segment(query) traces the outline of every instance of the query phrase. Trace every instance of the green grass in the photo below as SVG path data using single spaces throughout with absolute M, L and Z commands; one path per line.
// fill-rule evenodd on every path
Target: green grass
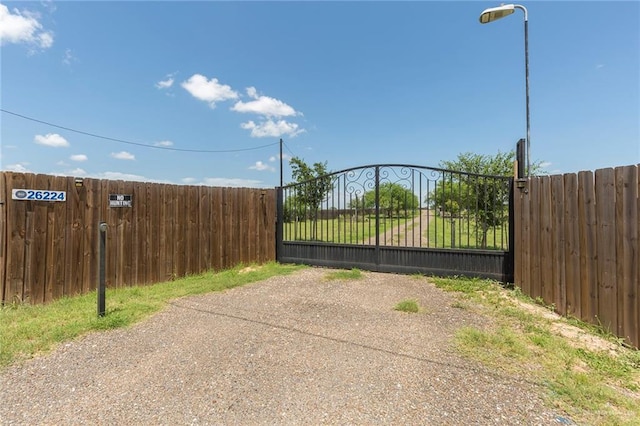
M 525 296 L 518 290 L 506 290 L 496 283 L 487 280 L 436 278 L 432 279 L 439 288 L 456 293 L 456 306 L 464 303 L 464 307 L 495 319 L 492 326 L 482 330 L 472 327 L 464 327 L 456 333 L 456 348 L 465 356 L 480 361 L 491 368 L 504 371 L 540 383 L 546 390 L 547 404 L 565 412 L 578 424 L 619 425 L 640 425 L 640 351 L 623 347 L 618 339 L 600 330 L 597 334 L 605 338 L 616 351 L 604 350 L 598 347 L 575 343 L 555 331 L 558 325 L 577 326 L 592 334 L 594 326 L 567 319 L 552 320 L 524 309 L 522 303 L 534 304 L 533 300 Z
M 355 280 L 362 279 L 364 276 L 360 270 L 354 268 L 350 270 L 343 270 L 333 271 L 326 274 L 325 277 L 326 280 Z
M 452 218 L 445 218 L 436 215 L 435 217 L 431 217 L 426 231 L 424 235 L 428 236 L 430 246 L 441 248 L 465 248 L 482 249 L 482 233 L 478 229 L 474 220 L 465 218 L 459 219 L 455 219 L 455 233 Z M 506 250 L 508 243 L 508 228 L 505 223 L 504 228 L 500 227 L 490 228 L 487 233 L 486 249 L 491 250 Z
M 46 305 L 10 304 L 0 308 L 0 368 L 51 350 L 58 344 L 75 338 L 92 331 L 125 327 L 135 323 L 164 308 L 168 301 L 185 296 L 220 291 L 262 280 L 275 275 L 289 274 L 302 267 L 272 263 L 268 263 L 260 266 L 245 267 L 241 266 L 220 272 L 212 272 L 148 286 L 107 289 L 106 298 L 107 314 L 101 318 L 97 316 L 96 292 L 80 296 L 63 298 Z
M 323 219 L 317 221 L 317 234 L 314 240 L 312 230 L 313 222 L 310 220 L 284 223 L 284 237 L 285 241 L 316 241 L 357 244 L 361 244 L 368 241 L 370 237 L 375 237 L 376 233 L 376 222 L 374 216 L 368 216 L 365 221 L 360 217 L 358 220 L 354 220 L 350 217 L 341 217 L 334 219 Z M 404 224 L 413 218 L 398 217 L 390 218 L 385 218 L 381 217 L 380 224 L 380 232 L 383 233 L 393 228 L 402 227 L 404 230 Z
M 404 300 L 400 302 L 395 305 L 394 310 L 410 313 L 415 313 L 419 312 L 420 308 L 417 300 L 413 299 L 408 299 L 410 300 Z

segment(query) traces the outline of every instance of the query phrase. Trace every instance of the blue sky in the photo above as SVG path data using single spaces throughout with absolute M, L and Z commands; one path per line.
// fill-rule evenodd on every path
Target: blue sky
M 522 12 L 482 26 L 477 19 L 484 8 L 497 6 L 500 2 L 92 2 L 4 2 L 0 2 L 1 76 L 1 144 L 1 169 L 6 170 L 103 178 L 224 186 L 272 187 L 279 184 L 278 140 L 285 140 L 285 181 L 291 181 L 287 159 L 294 155 L 310 163 L 327 161 L 331 171 L 375 163 L 406 163 L 433 167 L 464 152 L 492 154 L 513 149 L 517 140 L 525 135 L 524 33 Z M 531 135 L 532 160 L 543 161 L 548 173 L 563 173 L 640 163 L 640 2 L 528 2 L 529 28 Z M 69 129 L 134 143 L 142 146 L 89 136 Z M 64 129 L 12 115 L 16 114 L 68 128 Z

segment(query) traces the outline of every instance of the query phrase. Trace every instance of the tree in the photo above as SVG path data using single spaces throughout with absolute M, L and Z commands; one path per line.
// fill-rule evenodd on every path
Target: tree
M 296 187 L 295 200 L 298 205 L 302 205 L 302 209 L 308 212 L 312 220 L 311 235 L 311 239 L 317 239 L 317 217 L 320 204 L 332 188 L 331 178 L 327 169 L 327 162 L 321 163 L 317 162 L 311 167 L 298 157 L 294 157 L 289 161 L 292 168 L 292 177 L 297 183 Z
M 404 212 L 416 209 L 419 204 L 419 200 L 417 196 L 408 189 L 397 183 L 386 182 L 379 185 L 379 208 L 384 211 L 389 218 L 393 216 L 394 212 L 399 217 L 401 211 Z M 375 191 L 369 191 L 364 194 L 362 202 L 365 208 L 375 208 L 376 204 L 376 195 Z
M 453 216 L 463 213 L 473 218 L 482 235 L 481 246 L 486 249 L 487 239 L 487 233 L 490 228 L 503 225 L 508 218 L 507 214 L 509 189 L 506 181 L 488 176 L 509 176 L 513 174 L 513 165 L 516 154 L 512 151 L 505 153 L 498 152 L 495 156 L 466 153 L 459 154 L 456 161 L 441 161 L 440 167 L 461 173 L 455 173 L 444 172 L 442 180 L 438 182 L 434 190 L 430 195 L 433 205 L 444 214 L 449 214 Z
M 302 220 L 306 219 L 306 206 L 294 195 L 290 195 L 285 199 L 283 209 L 283 222 L 290 222 Z

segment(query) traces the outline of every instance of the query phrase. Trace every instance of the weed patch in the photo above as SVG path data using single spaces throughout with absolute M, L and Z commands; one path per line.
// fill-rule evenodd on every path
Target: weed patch
M 415 313 L 419 312 L 420 308 L 418 301 L 414 299 L 409 299 L 411 300 L 406 300 L 402 301 L 395 305 L 394 310 L 404 312 L 411 313 Z

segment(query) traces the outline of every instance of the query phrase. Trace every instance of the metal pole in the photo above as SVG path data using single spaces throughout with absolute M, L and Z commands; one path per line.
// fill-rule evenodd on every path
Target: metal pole
M 106 291 L 105 278 L 106 238 L 107 224 L 104 222 L 100 222 L 99 227 L 99 279 L 97 293 L 97 310 L 98 316 L 102 317 L 105 316 L 106 308 Z
M 524 13 L 524 23 L 525 55 L 525 64 L 526 86 L 526 132 L 527 168 L 526 172 L 528 178 L 531 172 L 530 167 L 530 117 L 529 94 L 529 66 L 528 43 L 528 11 L 524 6 L 520 5 L 514 5 L 515 8 L 521 9 Z
M 283 185 L 283 141 L 284 140 L 280 139 L 279 150 L 280 150 L 279 155 L 280 153 L 280 187 L 284 186 Z

